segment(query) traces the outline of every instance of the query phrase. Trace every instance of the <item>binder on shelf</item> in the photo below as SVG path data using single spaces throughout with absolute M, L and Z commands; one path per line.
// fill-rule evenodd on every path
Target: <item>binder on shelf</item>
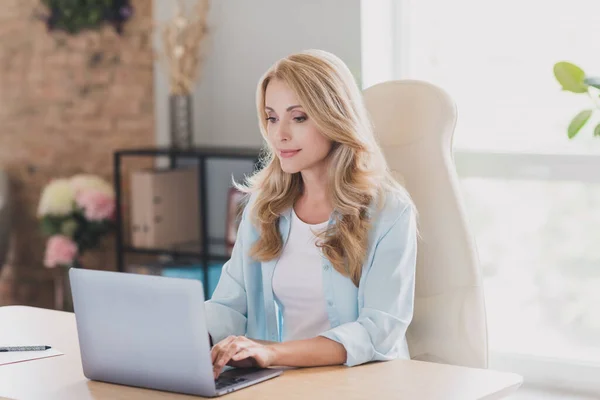
M 131 242 L 132 246 L 142 248 L 147 247 L 147 236 L 149 229 L 149 210 L 148 199 L 150 195 L 151 175 L 145 171 L 133 171 L 131 178 L 131 235 L 132 233 Z
M 133 247 L 150 248 L 173 249 L 198 244 L 200 240 L 199 207 L 199 193 L 198 172 L 196 168 L 178 168 L 174 169 L 149 169 L 132 172 L 132 197 L 131 201 L 132 231 L 132 243 Z

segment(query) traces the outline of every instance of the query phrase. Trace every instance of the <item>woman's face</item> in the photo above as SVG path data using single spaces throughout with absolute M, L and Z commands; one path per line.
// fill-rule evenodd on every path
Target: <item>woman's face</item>
M 326 138 L 318 129 L 315 124 L 308 116 L 292 90 L 282 81 L 274 79 L 268 83 L 265 95 L 265 111 L 267 115 L 267 126 L 268 140 L 274 149 L 284 172 L 291 174 L 325 166 L 325 160 L 332 147 L 332 141 Z

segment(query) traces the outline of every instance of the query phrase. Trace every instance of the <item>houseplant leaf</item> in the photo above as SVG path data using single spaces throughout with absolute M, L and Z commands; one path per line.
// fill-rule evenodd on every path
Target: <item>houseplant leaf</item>
M 568 127 L 568 136 L 571 140 L 581 129 L 587 122 L 592 114 L 593 110 L 584 110 L 579 113 L 573 118 Z
M 583 70 L 577 66 L 571 63 L 562 61 L 564 62 L 559 62 L 554 65 L 554 74 L 557 80 L 561 85 L 563 90 L 564 90 L 576 93 L 587 93 L 588 86 L 585 82 L 585 74 Z

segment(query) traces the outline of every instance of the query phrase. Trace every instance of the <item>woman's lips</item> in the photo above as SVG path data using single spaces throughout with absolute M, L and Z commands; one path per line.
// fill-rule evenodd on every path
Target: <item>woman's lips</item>
M 283 158 L 289 158 L 294 156 L 302 150 L 280 150 L 280 156 Z

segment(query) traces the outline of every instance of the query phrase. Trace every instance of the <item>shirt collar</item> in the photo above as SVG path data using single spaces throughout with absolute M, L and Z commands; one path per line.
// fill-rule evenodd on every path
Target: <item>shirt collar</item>
M 291 220 L 292 214 L 292 207 L 291 207 L 281 212 L 280 216 L 287 220 L 288 222 Z M 330 224 L 331 223 L 337 218 L 341 217 L 341 214 L 336 210 L 334 210 L 331 215 L 329 219 Z
M 291 219 L 292 213 L 292 207 L 289 208 L 283 211 L 280 215 L 281 216 L 285 218 L 285 219 L 289 221 Z

